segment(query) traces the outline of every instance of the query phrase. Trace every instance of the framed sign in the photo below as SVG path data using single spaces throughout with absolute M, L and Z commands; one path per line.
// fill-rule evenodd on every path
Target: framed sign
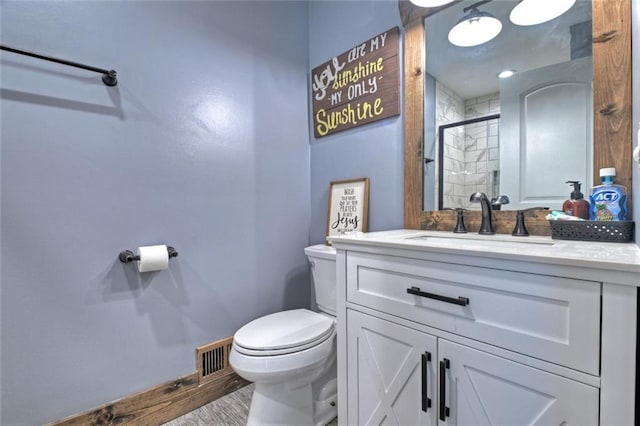
M 358 231 L 363 232 L 367 232 L 368 195 L 369 178 L 359 178 L 350 180 L 334 181 L 330 183 L 327 228 L 327 237 L 343 235 L 348 232 Z
M 399 92 L 400 88 L 399 44 L 399 27 L 394 27 L 366 41 L 314 68 L 311 72 L 311 89 L 313 116 L 313 131 L 316 138 L 400 114 Z

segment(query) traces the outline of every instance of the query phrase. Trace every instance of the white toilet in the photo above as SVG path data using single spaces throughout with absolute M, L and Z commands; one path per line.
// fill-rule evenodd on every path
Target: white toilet
M 305 253 L 310 260 L 317 305 L 322 312 L 318 313 L 305 309 L 298 309 L 274 313 L 254 320 L 242 327 L 235 333 L 229 362 L 238 375 L 256 384 L 246 425 L 310 425 L 323 426 L 337 416 L 336 332 L 335 326 L 336 304 L 336 250 L 323 244 L 305 248 Z

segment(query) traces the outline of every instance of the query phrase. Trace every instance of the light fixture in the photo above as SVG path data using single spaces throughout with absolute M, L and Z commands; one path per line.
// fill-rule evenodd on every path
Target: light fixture
M 510 14 L 510 19 L 512 23 L 521 26 L 528 26 L 543 23 L 551 20 L 565 13 L 575 4 L 576 0 L 521 0 L 513 9 Z
M 448 40 L 454 45 L 462 47 L 469 47 L 479 45 L 487 42 L 496 37 L 500 32 L 502 28 L 502 23 L 492 15 L 486 12 L 482 12 L 477 9 L 478 6 L 487 3 L 492 0 L 484 0 L 464 8 L 462 12 L 470 11 L 466 15 L 462 17 L 450 31 L 448 35 Z
M 506 69 L 497 74 L 497 77 L 501 79 L 508 78 L 512 76 L 516 73 L 516 70 L 512 69 Z
M 450 3 L 455 0 L 410 0 L 410 2 L 417 6 L 422 7 L 436 7 L 444 5 Z

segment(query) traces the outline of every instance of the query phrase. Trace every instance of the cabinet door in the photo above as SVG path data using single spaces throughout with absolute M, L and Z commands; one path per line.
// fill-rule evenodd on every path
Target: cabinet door
M 437 425 L 436 408 L 436 338 L 421 332 L 352 310 L 347 310 L 347 358 L 348 362 L 347 377 L 348 425 Z
M 444 402 L 444 410 L 439 409 L 439 419 L 446 425 L 578 425 L 582 426 L 598 424 L 599 389 L 587 385 L 441 339 L 438 342 L 439 366 L 439 380 L 445 385 L 440 387 L 439 396 Z M 447 417 L 443 411 L 448 411 Z

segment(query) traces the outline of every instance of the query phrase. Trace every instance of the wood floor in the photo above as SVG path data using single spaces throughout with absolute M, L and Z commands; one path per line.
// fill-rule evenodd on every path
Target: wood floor
M 245 426 L 254 385 L 250 384 L 189 413 L 164 424 L 164 426 L 233 426 Z M 337 426 L 337 419 L 335 419 L 326 426 Z
M 218 399 L 193 411 L 164 424 L 166 426 L 222 425 L 227 426 L 245 426 L 254 385 L 250 384 Z

